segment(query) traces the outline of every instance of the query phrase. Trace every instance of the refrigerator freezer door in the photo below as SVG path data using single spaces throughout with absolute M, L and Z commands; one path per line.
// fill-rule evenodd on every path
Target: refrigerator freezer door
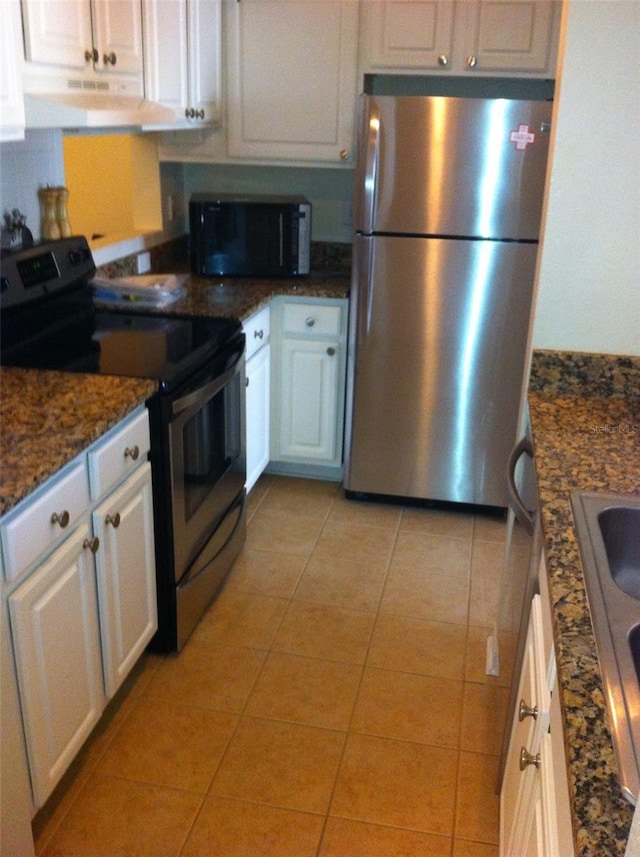
M 357 236 L 353 300 L 357 310 L 352 316 L 345 487 L 348 491 L 506 507 L 506 464 L 515 439 L 537 245 L 524 243 L 382 236 L 373 238 Z
M 429 97 L 364 96 L 358 159 L 355 229 L 366 234 L 379 233 L 538 240 L 548 152 L 551 103 L 531 101 Z

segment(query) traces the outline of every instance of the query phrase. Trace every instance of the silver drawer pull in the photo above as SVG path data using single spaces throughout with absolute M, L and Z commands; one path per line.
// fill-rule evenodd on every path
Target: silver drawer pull
M 138 445 L 136 445 L 131 448 L 127 447 L 124 452 L 124 458 L 130 457 L 135 462 L 138 458 L 140 453 Z
M 119 527 L 121 520 L 120 514 L 117 512 L 113 515 L 108 514 L 105 519 L 105 524 L 109 525 L 110 524 L 116 529 Z
M 305 325 L 308 327 L 313 327 L 315 323 L 315 319 L 312 317 L 307 317 L 305 320 Z
M 518 714 L 518 718 L 521 723 L 527 717 L 531 717 L 536 721 L 538 714 L 538 710 L 537 706 L 531 707 L 527 705 L 524 699 L 521 699 L 519 705 Z
M 258 339 L 262 340 L 264 335 L 262 328 L 261 330 L 257 331 L 259 330 L 254 331 L 254 338 L 258 338 Z
M 63 529 L 67 527 L 70 521 L 70 516 L 68 510 L 64 510 L 60 513 L 52 513 L 50 520 L 51 524 L 57 524 Z
M 519 765 L 520 771 L 524 771 L 529 766 L 533 765 L 534 767 L 539 768 L 541 763 L 541 759 L 539 753 L 534 756 L 530 754 L 524 746 L 521 749 L 519 759 Z
M 89 539 L 89 538 L 85 539 L 82 545 L 83 549 L 90 549 L 91 553 L 95 555 L 99 548 L 99 539 L 96 537 L 94 537 Z

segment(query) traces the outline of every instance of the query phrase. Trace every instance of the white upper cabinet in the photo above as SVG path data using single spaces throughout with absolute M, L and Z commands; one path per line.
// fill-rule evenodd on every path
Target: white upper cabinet
M 524 77 L 555 77 L 560 10 L 561 3 L 550 0 L 471 0 L 455 3 L 450 0 L 372 0 L 362 4 L 360 38 L 362 73 L 402 73 L 424 71 L 455 75 L 504 75 Z
M 129 75 L 142 77 L 143 63 L 141 7 L 139 0 L 22 0 L 25 48 L 25 55 L 28 62 L 70 72 L 89 72 L 100 75 Z
M 314 0 L 244 0 L 225 5 L 228 87 L 228 155 L 232 160 L 306 162 L 353 166 L 354 117 L 357 86 L 357 41 L 359 4 L 354 2 L 318 2 Z
M 145 78 L 148 98 L 176 111 L 180 128 L 218 123 L 221 115 L 221 0 L 143 0 L 145 56 Z
M 453 53 L 454 0 L 414 0 L 404 1 L 396 0 L 392 2 L 364 2 L 361 14 L 361 49 L 365 71 L 385 71 L 415 69 L 431 69 L 447 66 Z
M 559 22 L 560 3 L 549 0 L 478 0 L 478 2 L 465 4 L 467 19 L 465 31 L 466 42 L 463 54 L 465 67 L 468 71 L 487 72 L 517 72 L 532 75 L 555 76 Z
M 0 141 L 24 139 L 25 118 L 21 76 L 23 60 L 21 22 L 19 0 L 5 0 L 0 20 Z

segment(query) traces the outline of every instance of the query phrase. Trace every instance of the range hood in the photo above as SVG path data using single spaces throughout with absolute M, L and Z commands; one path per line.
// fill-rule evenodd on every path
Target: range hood
M 26 128 L 94 129 L 119 127 L 162 126 L 173 124 L 177 117 L 175 111 L 144 98 L 140 86 L 129 82 L 79 79 L 65 81 L 63 85 L 51 86 L 51 79 L 29 80 L 25 78 L 24 96 Z

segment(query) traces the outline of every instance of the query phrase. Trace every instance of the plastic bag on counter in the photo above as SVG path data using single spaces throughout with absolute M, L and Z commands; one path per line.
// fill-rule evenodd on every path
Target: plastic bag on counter
M 94 301 L 104 303 L 134 303 L 139 306 L 162 307 L 173 303 L 184 295 L 184 284 L 189 274 L 147 274 L 116 278 L 94 277 L 90 283 L 94 290 Z

